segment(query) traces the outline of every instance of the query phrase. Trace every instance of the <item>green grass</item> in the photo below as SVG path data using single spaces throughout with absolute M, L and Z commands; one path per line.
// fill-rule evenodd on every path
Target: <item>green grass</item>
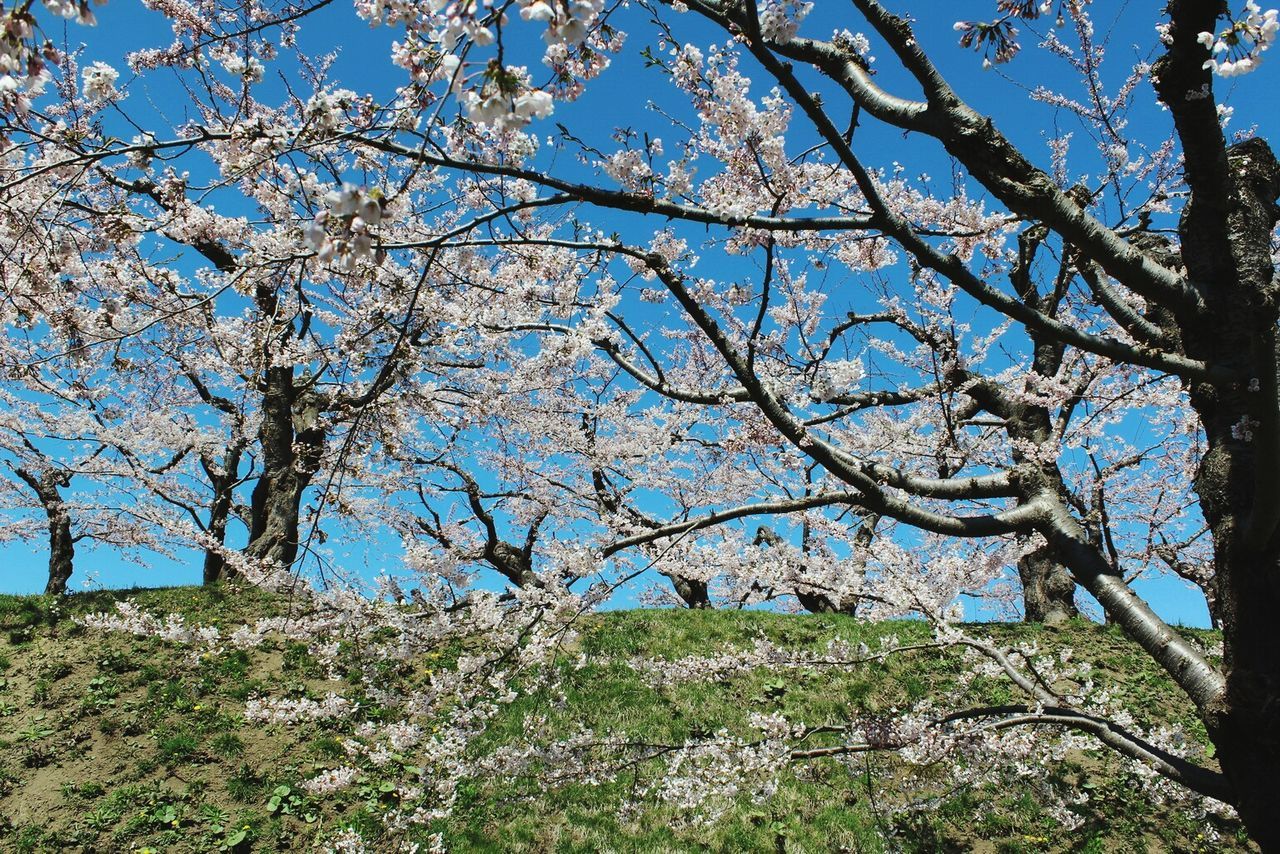
M 153 640 L 85 631 L 68 618 L 127 599 L 156 614 L 172 612 L 228 631 L 259 617 L 286 613 L 289 602 L 257 591 L 175 588 L 79 594 L 61 602 L 45 597 L 0 596 L 0 851 L 120 850 L 233 851 L 307 850 L 338 827 L 356 828 L 377 851 L 381 812 L 395 799 L 373 772 L 338 798 L 319 801 L 307 796 L 299 783 L 344 760 L 349 722 L 318 722 L 298 728 L 247 726 L 243 700 L 253 692 L 318 692 L 335 688 L 301 644 L 284 642 L 202 658 Z M 1076 810 L 1085 824 L 1070 835 L 1059 830 L 1035 785 L 1019 784 L 955 786 L 935 769 L 907 769 L 892 757 L 862 754 L 848 761 L 825 759 L 794 766 L 767 799 L 737 798 L 717 821 L 705 826 L 652 797 L 628 807 L 633 794 L 655 781 L 656 765 L 617 756 L 622 773 L 598 786 L 574 782 L 548 790 L 535 775 L 463 783 L 452 817 L 432 826 L 458 851 L 997 851 L 1247 851 L 1235 824 L 1219 823 L 1220 842 L 1206 841 L 1203 823 L 1138 794 L 1131 772 L 1103 750 L 1072 751 L 1055 769 L 1055 785 L 1090 795 Z M 583 623 L 579 642 L 558 665 L 564 697 L 532 689 L 496 720 L 473 749 L 486 752 L 523 738 L 528 715 L 546 718 L 538 732 L 556 738 L 584 727 L 647 744 L 674 744 L 721 729 L 747 734 L 752 713 L 779 712 L 792 721 L 819 723 L 892 712 L 922 700 L 998 703 L 1014 699 L 1005 682 L 982 678 L 960 688 L 958 654 L 934 652 L 841 669 L 749 673 L 716 682 L 653 687 L 626 663 L 635 656 L 667 660 L 752 645 L 760 636 L 792 649 L 818 651 L 834 638 L 874 646 L 888 633 L 907 644 L 929 639 L 923 623 L 863 624 L 841 616 L 790 616 L 761 612 L 633 611 L 592 616 Z M 1114 629 L 1077 622 L 1059 631 L 1019 625 L 989 627 L 1006 645 L 1033 641 L 1049 652 L 1066 645 L 1094 666 L 1095 679 L 1116 691 L 1139 725 L 1176 724 L 1200 740 L 1204 734 L 1166 678 Z M 414 668 L 389 662 L 378 673 L 390 686 L 414 677 Z M 904 798 L 920 800 L 915 810 L 897 811 Z M 1216 640 L 1210 632 L 1193 632 L 1204 643 Z

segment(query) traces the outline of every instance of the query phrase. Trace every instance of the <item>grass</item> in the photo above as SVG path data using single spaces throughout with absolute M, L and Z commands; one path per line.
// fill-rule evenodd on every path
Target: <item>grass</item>
M 287 611 L 288 602 L 253 590 L 172 588 L 79 594 L 61 602 L 44 597 L 0 596 L 0 851 L 238 851 L 308 850 L 339 827 L 359 829 L 377 851 L 378 815 L 392 797 L 372 774 L 337 799 L 313 800 L 299 784 L 342 760 L 350 722 L 321 721 L 298 728 L 248 726 L 242 703 L 254 691 L 333 689 L 305 647 L 288 641 L 200 660 L 155 640 L 85 631 L 68 618 L 128 599 L 155 613 L 180 612 L 191 622 L 230 628 Z M 628 796 L 654 780 L 651 764 L 637 763 L 610 783 L 551 788 L 532 776 L 464 783 L 452 817 L 432 825 L 458 851 L 1057 851 L 1248 851 L 1237 826 L 1219 821 L 1217 843 L 1204 838 L 1204 823 L 1136 793 L 1132 772 L 1105 752 L 1087 749 L 1071 752 L 1054 770 L 1057 784 L 1090 795 L 1076 810 L 1084 825 L 1069 835 L 1058 828 L 1034 785 L 937 785 L 917 810 L 895 811 L 891 802 L 907 773 L 893 758 L 863 754 L 850 761 L 820 760 L 796 766 L 767 800 L 736 799 L 719 820 L 703 827 L 653 797 L 627 808 Z M 873 644 L 889 632 L 905 643 L 928 638 L 918 623 L 867 625 L 839 616 L 790 616 L 761 612 L 635 611 L 598 615 L 585 622 L 578 649 L 587 663 L 560 662 L 564 698 L 533 690 L 497 719 L 474 749 L 488 751 L 522 738 L 526 716 L 543 715 L 547 733 L 566 734 L 581 726 L 650 743 L 673 744 L 714 730 L 745 731 L 751 713 L 779 712 L 790 720 L 820 722 L 898 709 L 927 698 L 996 703 L 1012 698 L 1003 682 L 979 679 L 961 688 L 955 654 L 937 653 L 832 671 L 753 672 L 713 683 L 654 688 L 625 662 L 636 656 L 668 660 L 751 644 L 761 636 L 793 649 L 818 650 L 836 638 Z M 1048 650 L 1070 645 L 1078 658 L 1093 662 L 1095 677 L 1118 692 L 1139 725 L 1176 724 L 1204 738 L 1174 689 L 1144 655 L 1112 628 L 1077 623 L 1058 631 L 1019 625 L 990 627 L 1004 643 L 1035 642 Z M 386 679 L 402 675 L 389 665 Z

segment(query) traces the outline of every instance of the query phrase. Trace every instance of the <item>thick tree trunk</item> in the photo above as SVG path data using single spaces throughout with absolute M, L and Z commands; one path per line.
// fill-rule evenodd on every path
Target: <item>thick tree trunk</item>
M 1190 386 L 1190 400 L 1204 427 L 1208 447 L 1194 482 L 1204 517 L 1213 535 L 1216 605 L 1223 629 L 1225 690 L 1200 710 L 1233 794 L 1233 802 L 1253 839 L 1265 851 L 1280 851 L 1280 630 L 1280 540 L 1276 525 L 1280 504 L 1280 373 L 1277 369 L 1277 322 L 1280 317 L 1280 288 L 1271 254 L 1271 234 L 1280 216 L 1280 165 L 1265 141 L 1255 138 L 1226 148 L 1211 98 L 1191 97 L 1189 93 L 1209 90 L 1212 81 L 1202 67 L 1203 47 L 1196 42 L 1197 32 L 1213 30 L 1220 10 L 1217 4 L 1173 1 L 1168 6 L 1174 25 L 1171 49 L 1152 70 L 1158 93 L 1172 113 L 1182 145 L 1190 196 L 1179 225 L 1182 261 L 1205 301 L 1201 309 L 1182 308 L 1175 322 L 1187 355 L 1240 377 L 1235 383 L 1201 381 Z
M 34 492 L 46 513 L 48 524 L 49 548 L 48 576 L 45 591 L 47 595 L 63 595 L 73 571 L 75 538 L 72 533 L 70 516 L 62 499 L 60 490 L 69 486 L 70 478 L 68 474 L 51 468 L 39 474 L 20 468 L 15 472 Z
M 268 368 L 259 439 L 262 450 L 262 472 L 252 493 L 250 536 L 245 552 L 248 556 L 284 567 L 292 565 L 298 555 L 300 507 L 303 495 L 319 466 L 325 435 L 320 423 L 320 402 L 313 393 L 295 388 L 292 366 Z
M 1280 719 L 1280 642 L 1276 628 L 1280 607 L 1280 554 L 1274 545 L 1260 553 L 1230 542 L 1226 549 L 1220 549 L 1219 586 L 1223 625 L 1227 689 L 1220 706 L 1207 710 L 1206 721 L 1223 770 L 1235 790 L 1234 804 L 1254 840 L 1266 851 L 1280 851 Z
M 1226 690 L 1220 701 L 1203 712 L 1223 769 L 1234 790 L 1236 807 L 1255 841 L 1266 851 L 1280 851 L 1280 637 L 1280 538 L 1268 510 L 1277 500 L 1277 416 L 1276 287 L 1270 253 L 1270 233 L 1279 214 L 1274 203 L 1280 192 L 1280 166 L 1265 143 L 1256 139 L 1230 148 L 1227 166 L 1233 187 L 1223 210 L 1191 200 L 1182 222 L 1183 256 L 1193 280 L 1214 283 L 1208 295 L 1208 322 L 1197 328 L 1183 324 L 1188 354 L 1240 370 L 1244 380 L 1231 388 L 1203 383 L 1191 388 L 1191 400 L 1205 427 L 1208 448 L 1194 482 L 1204 515 L 1214 535 L 1217 605 L 1224 635 Z M 1223 240 L 1232 248 L 1229 253 L 1220 252 Z
M 704 609 L 712 607 L 707 582 L 685 577 L 669 574 L 673 587 L 686 606 L 692 609 Z
M 537 573 L 533 570 L 531 554 L 505 541 L 495 540 L 486 548 L 484 556 L 487 562 L 514 585 L 521 588 L 533 586 L 541 583 Z
M 1042 547 L 1022 557 L 1018 564 L 1018 571 L 1022 583 L 1025 621 L 1050 625 L 1060 625 L 1078 614 L 1074 599 L 1075 583 L 1068 569 L 1055 559 L 1048 547 Z
M 836 613 L 852 613 L 852 609 L 842 609 L 829 597 L 823 594 L 796 590 L 796 596 L 801 606 L 808 612 L 817 614 Z
M 1017 568 L 1022 588 L 1024 618 L 1025 622 L 1058 625 L 1079 614 L 1074 599 L 1076 583 L 1071 573 L 1055 553 L 1052 545 L 1046 545 L 1020 558 Z M 1011 399 L 1003 390 L 988 384 L 978 384 L 969 392 L 983 408 L 1005 419 L 1009 438 L 1038 444 L 1050 441 L 1053 435 L 1050 414 L 1044 407 L 1028 405 Z M 1035 367 L 1042 375 L 1051 376 L 1056 372 L 1060 351 L 1046 346 L 1038 346 Z M 1066 495 L 1066 489 L 1059 471 L 1054 466 L 1046 474 L 1056 495 Z M 1026 461 L 1024 454 L 1015 446 L 1012 455 L 1015 461 L 1021 463 Z

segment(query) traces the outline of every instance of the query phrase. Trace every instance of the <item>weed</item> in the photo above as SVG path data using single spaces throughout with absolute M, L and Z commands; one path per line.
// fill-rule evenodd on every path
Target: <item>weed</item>
M 340 740 L 332 736 L 325 736 L 312 740 L 307 746 L 308 751 L 318 757 L 328 759 L 339 759 L 346 756 L 346 752 Z
M 229 759 L 238 757 L 244 753 L 244 742 L 232 732 L 225 732 L 214 737 L 210 744 L 210 749 L 213 754 Z
M 126 653 L 117 651 L 107 651 L 97 662 L 99 671 L 104 673 L 119 674 L 128 673 L 138 668 L 135 659 Z
M 36 851 L 41 844 L 43 834 L 39 827 L 32 826 L 27 826 L 20 830 L 15 840 L 16 848 L 19 852 Z
M 37 672 L 39 676 L 52 682 L 61 680 L 72 673 L 72 666 L 64 660 L 58 659 L 54 659 L 42 663 Z
M 16 739 L 21 742 L 31 742 L 41 740 L 54 734 L 55 730 L 43 722 L 45 715 L 37 715 L 34 719 L 23 728 L 17 731 L 15 734 Z
M 92 714 L 99 713 L 115 705 L 116 700 L 119 690 L 115 683 L 106 677 L 98 676 L 90 680 L 87 687 L 87 695 L 81 700 L 80 707 L 82 711 Z
M 84 819 L 86 824 L 95 831 L 102 832 L 112 828 L 120 819 L 122 814 L 119 808 L 108 804 L 102 804 L 85 814 Z
M 308 798 L 288 785 L 280 785 L 274 788 L 265 806 L 269 815 L 300 815 L 309 823 L 316 821 L 316 814 Z
M 188 759 L 194 755 L 199 749 L 199 742 L 195 736 L 187 732 L 179 732 L 161 739 L 158 746 L 161 759 L 169 765 L 173 765 Z
M 50 694 L 51 684 L 47 678 L 38 678 L 33 685 L 32 694 L 33 701 L 39 704 L 46 704 L 50 699 Z
M 263 790 L 265 783 L 262 777 L 256 773 L 252 767 L 244 763 L 236 774 L 227 779 L 227 790 L 229 795 L 236 800 L 245 803 L 255 800 L 258 794 Z

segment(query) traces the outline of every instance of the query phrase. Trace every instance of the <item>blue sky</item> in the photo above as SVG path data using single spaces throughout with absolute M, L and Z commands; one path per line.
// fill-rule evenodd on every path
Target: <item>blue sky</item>
M 1064 64 L 1034 49 L 1037 35 L 1023 32 L 1024 51 L 1011 67 L 983 70 L 979 56 L 959 48 L 951 24 L 958 18 L 990 19 L 993 2 L 946 3 L 945 13 L 920 13 L 917 35 L 961 95 L 975 107 L 994 116 L 998 126 L 1038 165 L 1048 165 L 1047 128 L 1071 129 L 1071 117 L 1027 100 L 1026 89 L 1040 82 L 1064 89 Z M 122 70 L 121 85 L 129 85 L 131 111 L 168 113 L 181 102 L 161 74 L 131 83 L 122 56 L 127 49 L 168 42 L 169 25 L 134 0 L 115 0 L 98 11 L 100 25 L 92 30 L 69 24 L 65 31 L 69 44 L 84 43 L 83 61 L 103 60 Z M 650 127 L 653 117 L 635 114 L 647 87 L 668 87 L 659 74 L 644 71 L 639 51 L 657 40 L 634 27 L 622 55 L 579 103 L 558 108 L 552 121 L 562 121 L 590 141 L 603 144 L 614 127 Z M 399 34 L 388 28 L 372 29 L 356 18 L 346 0 L 338 0 L 318 18 L 304 25 L 300 43 L 314 54 L 339 50 L 333 77 L 348 88 L 386 93 L 400 82 L 402 72 L 385 60 L 388 43 Z M 109 587 L 199 582 L 199 554 L 179 553 L 172 558 L 137 555 L 130 561 L 108 550 L 81 548 L 72 589 L 87 583 Z M 1113 86 L 1123 79 L 1133 61 L 1155 58 L 1154 28 L 1162 2 L 1117 2 L 1092 5 L 1099 37 L 1108 43 L 1108 63 L 1103 77 Z M 857 133 L 858 148 L 872 165 L 888 168 L 901 155 L 911 175 L 926 172 L 947 179 L 951 164 L 939 150 L 908 144 L 899 132 L 865 121 Z M 1276 111 L 1255 107 L 1273 102 L 1271 68 L 1264 64 L 1262 72 L 1222 83 L 1218 99 L 1238 108 L 1232 130 L 1256 124 L 1263 135 L 1275 135 Z M 41 543 L 0 546 L 0 591 L 30 592 L 43 588 L 45 553 Z M 1193 624 L 1206 622 L 1203 602 L 1179 580 L 1164 578 L 1135 585 L 1168 620 Z M 1154 145 L 1169 135 L 1169 121 L 1154 102 L 1149 85 L 1143 83 L 1129 133 Z M 821 35 L 838 26 L 855 28 L 845 5 L 820 0 L 805 29 Z M 396 561 L 396 544 L 376 543 L 369 555 L 345 554 L 343 561 L 367 562 L 366 576 Z M 896 73 L 885 49 L 877 82 L 908 95 L 914 91 L 901 73 Z M 689 40 L 704 45 L 722 36 L 682 20 L 694 36 Z M 564 155 L 553 163 L 558 174 L 571 174 L 578 167 Z M 1082 153 L 1072 164 L 1087 172 L 1092 154 Z M 1083 130 L 1077 130 L 1079 151 L 1087 151 Z M 280 86 L 270 82 L 274 69 L 269 66 L 267 87 Z M 554 124 L 545 122 L 547 134 L 555 134 Z

